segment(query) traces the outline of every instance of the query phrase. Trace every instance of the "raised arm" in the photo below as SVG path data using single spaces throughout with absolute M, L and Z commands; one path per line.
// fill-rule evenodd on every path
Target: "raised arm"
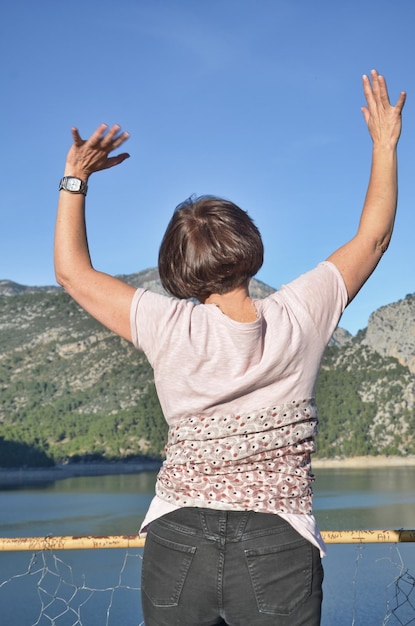
M 355 296 L 376 267 L 380 259 L 388 247 L 393 230 L 397 203 L 397 146 L 401 130 L 401 113 L 405 102 L 406 94 L 401 92 L 396 105 L 392 107 L 390 103 L 385 79 L 374 70 L 371 73 L 372 82 L 367 76 L 363 76 L 363 87 L 367 105 L 361 108 L 373 142 L 372 163 L 369 184 L 357 233 L 354 238 L 331 255 L 328 259 L 336 265 L 344 278 L 350 302 Z
M 82 185 L 81 192 L 60 189 L 55 235 L 54 255 L 56 279 L 59 284 L 86 310 L 99 321 L 114 332 L 131 341 L 131 335 L 129 317 L 130 305 L 135 289 L 122 281 L 94 269 L 91 262 L 87 240 L 85 217 L 85 190 Z M 123 162 L 129 155 L 125 153 L 110 157 L 109 154 L 123 144 L 128 137 L 128 133 L 121 133 L 118 125 L 109 129 L 102 123 L 88 140 L 81 139 L 77 129 L 73 127 L 72 132 L 74 142 L 68 153 L 64 172 L 64 176 L 79 179 L 86 185 L 91 174 L 97 171 L 110 168 Z

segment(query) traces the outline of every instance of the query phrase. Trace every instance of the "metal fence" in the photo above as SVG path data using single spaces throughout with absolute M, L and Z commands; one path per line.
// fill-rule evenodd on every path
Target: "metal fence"
M 0 538 L 0 556 L 15 553 L 16 558 L 13 562 L 13 573 L 0 570 L 0 623 L 9 626 L 116 626 L 144 626 L 141 615 L 139 573 L 141 568 L 142 550 L 145 540 L 135 535 L 115 536 L 52 536 L 40 537 Z M 378 530 L 322 531 L 322 537 L 327 544 L 356 544 L 355 569 L 352 584 L 357 582 L 366 544 L 389 544 L 394 551 L 392 580 L 387 584 L 388 597 L 385 602 L 382 621 L 375 623 L 384 626 L 415 626 L 415 579 L 399 554 L 399 543 L 415 543 L 415 530 Z M 99 577 L 100 561 L 95 562 L 92 578 L 87 579 L 81 568 L 93 560 L 87 550 L 94 551 L 95 556 L 115 549 L 114 574 L 109 577 L 104 566 Z M 355 617 L 359 611 L 357 595 L 352 601 L 350 625 L 364 624 Z M 30 604 L 32 613 L 30 617 L 21 617 L 23 608 Z M 366 584 L 364 573 L 358 582 L 361 586 Z M 60 551 L 73 551 L 65 556 Z

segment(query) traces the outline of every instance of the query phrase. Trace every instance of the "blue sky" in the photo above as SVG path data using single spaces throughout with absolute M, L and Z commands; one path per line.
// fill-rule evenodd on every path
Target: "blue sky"
M 70 4 L 57 0 L 16 0 L 2 3 L 0 25 L 3 148 L 1 153 L 0 278 L 30 285 L 55 284 L 52 259 L 52 243 L 58 184 L 71 140 L 70 127 L 75 124 L 85 137 L 100 123 L 119 123 L 132 134 L 126 146 L 132 157 L 116 169 L 96 174 L 91 178 L 87 206 L 90 249 L 95 267 L 112 274 L 131 273 L 156 265 L 159 242 L 175 205 L 192 194 L 217 194 L 233 200 L 252 215 L 263 235 L 267 257 L 258 278 L 276 288 L 312 267 L 355 234 L 369 174 L 371 143 L 360 109 L 364 102 L 360 77 L 375 67 L 387 77 L 391 100 L 395 102 L 401 89 L 409 92 L 404 112 L 404 128 L 399 148 L 400 188 L 399 212 L 391 247 L 373 276 L 344 314 L 341 325 L 353 333 L 366 326 L 370 312 L 415 291 L 413 240 L 415 229 L 415 140 L 415 40 L 413 34 L 415 3 L 411 0 L 213 0 L 72 0 Z

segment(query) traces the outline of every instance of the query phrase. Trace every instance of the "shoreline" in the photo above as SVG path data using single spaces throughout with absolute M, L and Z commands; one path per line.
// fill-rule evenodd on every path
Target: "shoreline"
M 415 455 L 410 455 L 405 457 L 395 456 L 380 456 L 360 456 L 344 458 L 334 457 L 336 458 L 330 458 L 312 459 L 312 469 L 319 469 L 332 468 L 341 469 L 356 469 L 375 468 L 398 467 L 408 467 L 415 466 Z
M 150 471 L 156 471 L 160 468 L 161 462 L 148 460 L 150 461 L 132 462 L 94 463 L 62 464 L 49 467 L 44 467 L 0 468 L 0 487 L 16 484 L 32 484 L 62 480 L 75 477 L 102 476 L 120 474 L 135 474 Z
M 76 477 L 101 476 L 119 474 L 133 474 L 151 471 L 158 471 L 161 465 L 161 461 L 149 461 L 133 462 L 93 463 L 63 464 L 50 467 L 44 467 L 0 468 L 0 488 L 16 484 L 33 484 L 61 480 Z M 312 459 L 312 469 L 354 469 L 400 467 L 415 467 L 415 454 L 406 457 L 392 456 L 360 456 L 344 458 L 330 458 Z

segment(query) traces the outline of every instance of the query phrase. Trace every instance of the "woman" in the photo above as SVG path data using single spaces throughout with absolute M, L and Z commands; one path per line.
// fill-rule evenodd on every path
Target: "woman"
M 261 237 L 250 217 L 231 202 L 209 196 L 188 200 L 177 208 L 166 231 L 158 256 L 161 281 L 175 299 L 132 287 L 93 268 L 89 257 L 84 216 L 87 183 L 91 173 L 120 164 L 129 155 L 108 156 L 129 137 L 117 125 L 109 129 L 102 124 L 86 142 L 72 129 L 74 142 L 66 158 L 65 177 L 61 182 L 55 241 L 55 263 L 57 280 L 75 300 L 102 323 L 144 351 L 154 369 L 156 387 L 169 430 L 166 459 L 158 475 L 155 495 L 141 530 L 147 537 L 143 559 L 142 602 L 145 625 L 212 626 L 217 624 L 270 626 L 310 626 L 320 624 L 323 573 L 320 559 L 325 549 L 312 513 L 312 476 L 310 462 L 317 425 L 314 390 L 321 357 L 342 313 L 375 268 L 391 239 L 397 202 L 397 146 L 405 97 L 402 91 L 395 107 L 390 104 L 385 80 L 375 71 L 362 79 L 367 106 L 361 108 L 373 142 L 372 171 L 357 235 L 321 264 L 263 300 L 252 301 L 248 291 L 249 279 L 261 268 L 263 253 Z

